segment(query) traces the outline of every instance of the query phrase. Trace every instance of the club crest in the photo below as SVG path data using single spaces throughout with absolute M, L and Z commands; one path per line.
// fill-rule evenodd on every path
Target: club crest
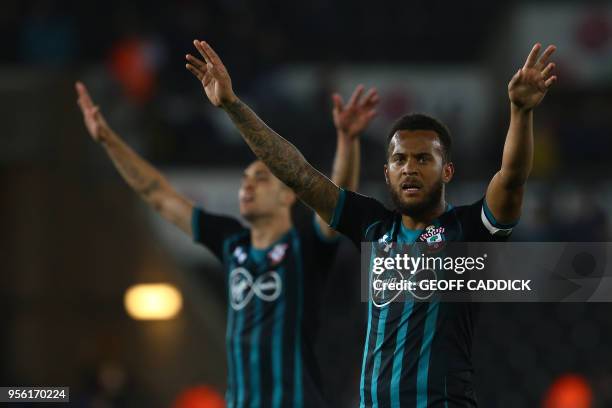
M 275 265 L 279 263 L 284 259 L 288 246 L 288 244 L 284 243 L 282 244 L 278 244 L 274 246 L 272 250 L 268 253 L 268 257 L 271 265 Z
M 426 242 L 429 248 L 435 250 L 443 247 L 445 239 L 444 236 L 445 228 L 441 226 L 437 227 L 433 225 L 429 225 L 418 239 L 422 242 Z

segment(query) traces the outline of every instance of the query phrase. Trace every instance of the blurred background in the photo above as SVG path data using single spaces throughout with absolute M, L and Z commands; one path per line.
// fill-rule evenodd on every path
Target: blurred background
M 456 176 L 448 192 L 450 202 L 458 206 L 479 199 L 498 166 L 509 119 L 507 84 L 536 41 L 555 44 L 558 82 L 535 113 L 536 159 L 525 200 L 524 213 L 513 239 L 525 241 L 609 241 L 612 209 L 612 5 L 604 2 L 514 1 L 335 1 L 312 0 L 305 2 L 227 0 L 155 2 L 69 2 L 5 0 L 0 15 L 0 119 L 2 124 L 0 224 L 2 228 L 0 302 L 4 309 L 0 385 L 70 385 L 72 405 L 84 407 L 187 407 L 206 399 L 210 408 L 225 388 L 225 288 L 219 263 L 206 251 L 159 218 L 123 182 L 100 147 L 88 137 L 75 101 L 74 80 L 83 79 L 112 127 L 138 152 L 159 168 L 176 188 L 212 211 L 236 215 L 241 170 L 254 158 L 224 114 L 207 103 L 200 86 L 184 68 L 184 54 L 192 51 L 193 38 L 207 39 L 220 54 L 231 74 L 236 92 L 272 127 L 294 143 L 315 166 L 329 174 L 335 147 L 330 94 L 336 90 L 347 97 L 358 83 L 377 87 L 381 96 L 379 114 L 362 139 L 362 192 L 388 201 L 382 175 L 386 130 L 395 118 L 410 111 L 427 112 L 443 120 L 453 132 Z M 482 407 L 612 407 L 612 315 L 609 304 L 486 304 L 482 309 L 474 346 L 477 394 Z M 344 241 L 331 280 L 338 285 L 326 295 L 318 352 L 326 390 L 334 407 L 354 407 L 366 325 L 356 275 L 359 260 L 352 246 Z M 161 320 L 136 320 L 127 311 L 123 301 L 129 288 L 146 283 L 167 283 L 176 298 L 176 314 Z M 296 218 L 306 220 L 309 213 L 302 208 Z M 561 405 L 569 399 L 583 405 Z

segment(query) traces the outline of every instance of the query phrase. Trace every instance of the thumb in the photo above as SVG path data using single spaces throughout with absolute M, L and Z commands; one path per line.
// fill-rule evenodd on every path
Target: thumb
M 94 106 L 91 110 L 91 114 L 94 119 L 99 120 L 101 116 L 100 110 L 99 106 Z
M 336 93 L 335 92 L 332 96 L 333 104 L 333 109 L 338 111 L 342 111 L 344 106 L 344 103 L 342 98 L 340 94 Z
M 509 86 L 510 87 L 514 86 L 519 79 L 521 75 L 521 69 L 519 68 L 510 81 Z
M 94 107 L 91 112 L 92 116 L 95 121 L 97 125 L 105 128 L 108 127 L 107 123 L 101 111 L 99 106 L 94 106 Z

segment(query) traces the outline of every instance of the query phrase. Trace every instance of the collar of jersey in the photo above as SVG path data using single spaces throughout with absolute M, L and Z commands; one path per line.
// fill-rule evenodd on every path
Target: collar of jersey
M 249 257 L 257 263 L 261 262 L 265 258 L 265 254 L 274 248 L 278 244 L 287 240 L 290 235 L 294 230 L 293 225 L 291 228 L 274 242 L 265 248 L 261 249 L 254 247 L 251 242 L 249 249 Z
M 397 236 L 397 242 L 412 244 L 416 241 L 423 231 L 423 229 L 408 229 L 403 223 L 401 215 L 399 218 L 400 230 Z M 446 202 L 446 206 L 444 214 L 448 212 L 453 209 L 452 204 Z M 440 225 L 439 217 L 432 221 L 432 225 L 439 226 Z

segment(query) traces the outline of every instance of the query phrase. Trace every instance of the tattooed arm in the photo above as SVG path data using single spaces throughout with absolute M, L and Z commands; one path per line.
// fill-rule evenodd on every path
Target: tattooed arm
M 202 41 L 194 41 L 195 46 L 201 54 L 205 61 L 196 58 L 191 55 L 186 55 L 189 63 L 185 66 L 201 81 L 207 96 L 213 105 L 224 109 L 243 137 L 255 155 L 263 161 L 277 177 L 293 190 L 303 202 L 315 211 L 326 222 L 330 223 L 339 196 L 340 190 L 334 183 L 310 165 L 296 147 L 272 130 L 245 104 L 237 98 L 232 89 L 230 77 L 217 54 L 208 44 Z
M 100 112 L 98 107 L 94 105 L 84 85 L 79 82 L 76 87 L 79 96 L 78 103 L 83 113 L 86 126 L 92 138 L 103 146 L 119 172 L 124 179 L 137 193 L 163 217 L 177 226 L 191 236 L 191 218 L 193 207 L 193 203 L 173 189 L 169 182 L 152 166 L 132 150 L 108 125 Z
M 247 106 L 241 101 L 237 99 L 223 107 L 230 118 L 237 127 L 245 140 L 257 157 L 263 161 L 277 177 L 293 190 L 303 202 L 315 211 L 326 222 L 330 223 L 339 195 L 339 188 L 329 179 L 309 164 L 296 147 L 272 130 Z

